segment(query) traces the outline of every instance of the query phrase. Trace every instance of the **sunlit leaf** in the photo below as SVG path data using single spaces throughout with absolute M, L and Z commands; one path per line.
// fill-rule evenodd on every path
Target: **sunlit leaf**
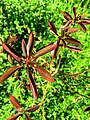
M 26 47 L 27 51 L 27 56 L 30 57 L 30 55 L 31 55 L 34 44 L 34 39 L 35 41 L 33 33 L 31 32 L 29 36 L 28 42 Z
M 78 31 L 78 28 L 69 28 L 67 32 L 69 34 L 73 33 Z
M 81 21 L 83 22 L 81 23 L 88 25 L 86 24 L 90 24 L 90 19 L 85 19 Z
M 48 21 L 48 25 L 50 28 L 50 32 L 55 35 L 58 35 L 56 31 L 56 27 L 55 26 L 52 22 Z
M 82 51 L 80 50 L 82 49 L 75 46 L 67 46 L 67 48 L 75 52 L 77 52 Z
M 22 52 L 23 52 L 25 59 L 27 57 L 26 44 L 23 38 L 22 43 Z
M 54 82 L 54 80 L 50 73 L 42 67 L 37 65 L 34 66 L 35 68 L 42 77 L 43 78 L 50 82 Z
M 13 64 L 12 56 L 9 54 L 8 55 L 8 61 L 11 63 L 9 64 Z
M 32 107 L 30 107 L 25 111 L 28 112 L 33 112 L 37 110 L 40 106 L 40 104 L 38 104 Z
M 34 59 L 36 59 L 41 56 L 55 49 L 56 49 L 57 45 L 53 44 L 50 44 L 48 45 L 36 52 L 35 56 L 34 54 Z
M 9 96 L 11 103 L 15 106 L 17 111 L 19 112 L 23 111 L 19 109 L 23 107 L 21 106 L 16 98 L 10 94 Z
M 86 32 L 86 28 L 83 23 L 79 22 L 78 25 L 79 23 L 80 29 L 84 32 Z
M 72 18 L 70 14 L 64 11 L 61 11 L 61 13 L 65 16 L 63 17 L 67 20 L 72 20 Z
M 51 53 L 52 59 L 54 59 L 55 58 L 59 47 L 60 39 L 58 40 L 52 44 L 55 44 L 57 46 L 56 49 L 52 50 Z
M 90 106 L 88 106 L 88 107 L 84 109 L 84 113 L 85 112 L 90 110 Z
M 13 54 L 15 53 L 11 51 L 14 51 L 9 45 L 4 43 L 3 41 L 2 44 L 2 45 L 5 50 L 16 60 L 20 62 L 22 61 L 22 58 L 21 58 L 15 54 Z
M 15 42 L 14 43 L 18 40 L 18 36 L 13 36 L 15 37 L 9 38 L 7 40 L 7 44 L 11 42 Z
M 77 40 L 70 37 L 68 37 L 64 39 L 66 42 L 73 44 L 81 45 L 81 43 Z
M 0 83 L 4 81 L 12 75 L 15 71 L 20 69 L 22 66 L 14 66 L 10 68 L 5 71 L 1 77 L 0 75 Z
M 86 15 L 84 14 L 83 13 L 80 17 L 81 20 L 85 19 Z
M 72 22 L 72 20 L 67 21 L 64 25 L 64 29 L 67 28 L 68 28 L 68 27 Z
M 20 116 L 23 114 L 17 114 L 15 115 L 14 115 L 6 119 L 7 120 L 15 120 Z
M 33 77 L 28 67 L 27 66 L 27 71 L 28 79 L 30 83 L 30 90 L 31 88 L 33 98 L 37 99 L 38 98 L 38 94 L 35 81 L 33 78 Z

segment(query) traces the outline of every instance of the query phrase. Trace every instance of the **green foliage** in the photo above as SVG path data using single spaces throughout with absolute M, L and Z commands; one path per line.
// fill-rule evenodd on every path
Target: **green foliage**
M 88 106 L 90 105 L 90 79 L 89 81 L 90 75 L 90 59 L 90 31 L 89 33 L 90 26 L 86 26 L 88 32 L 84 33 L 80 30 L 71 36 L 78 40 L 82 43 L 81 49 L 82 47 L 82 52 L 76 53 L 72 52 L 64 48 L 64 50 L 59 49 L 62 58 L 60 64 L 58 71 L 54 76 L 56 82 L 52 83 L 48 83 L 41 78 L 41 76 L 36 75 L 35 81 L 36 81 L 38 89 L 39 97 L 36 101 L 31 96 L 31 91 L 27 91 L 23 86 L 19 89 L 18 87 L 21 83 L 21 81 L 18 81 L 14 74 L 12 77 L 8 78 L 8 80 L 1 84 L 0 85 L 0 119 L 3 120 L 17 113 L 14 108 L 9 99 L 9 94 L 13 94 L 19 101 L 23 107 L 23 108 L 27 109 L 27 108 L 36 104 L 42 101 L 42 105 L 40 107 L 36 112 L 32 113 L 29 114 L 30 118 L 34 119 L 35 120 L 37 119 L 42 120 L 77 120 L 89 120 L 90 118 L 89 112 L 85 113 L 84 114 L 84 109 Z M 56 27 L 58 32 L 59 32 L 60 26 L 64 22 L 64 18 L 62 14 L 60 12 L 61 10 L 69 12 L 73 17 L 72 9 L 74 5 L 77 9 L 77 12 L 81 14 L 85 13 L 89 19 L 90 17 L 90 1 L 88 0 L 87 1 L 83 0 L 82 2 L 79 0 L 64 0 L 63 2 L 58 0 L 34 0 L 36 1 L 29 0 L 23 1 L 25 0 L 2 0 L 0 3 L 0 38 L 2 38 L 4 42 L 5 42 L 8 36 L 12 37 L 16 35 L 19 35 L 19 42 L 21 42 L 22 38 L 26 39 L 28 35 L 24 35 L 23 32 L 24 32 L 23 28 L 28 28 L 29 34 L 31 31 L 36 32 L 37 32 L 36 36 L 39 37 L 40 41 L 37 41 L 35 45 L 35 51 L 37 51 L 44 46 L 51 42 L 54 42 L 58 39 L 51 34 L 50 35 L 48 24 L 47 25 L 48 20 L 52 21 L 52 23 L 54 23 Z M 10 63 L 7 61 L 7 57 L 5 53 L 0 53 L 0 76 L 7 69 L 11 67 Z M 50 60 L 50 56 L 48 54 L 39 59 L 40 63 L 42 64 L 44 60 L 48 61 Z M 25 79 L 27 82 L 27 77 L 24 69 L 21 74 L 20 70 L 18 74 L 18 75 L 22 75 Z M 26 116 L 22 116 L 19 120 L 24 120 Z M 19 51 L 19 47 L 17 43 L 16 45 L 16 50 Z M 3 48 L 0 45 L 1 49 Z M 53 61 L 56 63 L 56 60 Z

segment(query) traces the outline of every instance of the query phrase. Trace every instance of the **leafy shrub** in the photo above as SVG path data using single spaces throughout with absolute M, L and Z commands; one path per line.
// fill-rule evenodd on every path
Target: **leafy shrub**
M 60 54 L 55 60 L 51 61 L 50 67 L 48 63 L 50 61 L 50 57 L 49 54 L 46 55 L 37 59 L 37 62 L 43 63 L 42 67 L 43 66 L 49 70 L 52 75 L 54 75 L 55 80 L 56 81 L 51 84 L 52 83 L 47 83 L 44 81 L 42 79 L 38 74 L 34 74 L 31 68 L 30 69 L 32 73 L 36 76 L 35 80 L 37 84 L 39 96 L 38 100 L 34 100 L 34 99 L 29 96 L 31 96 L 31 92 L 26 89 L 25 90 L 23 85 L 20 89 L 16 89 L 23 81 L 23 79 L 20 81 L 23 76 L 26 83 L 27 83 L 27 78 L 26 74 L 24 70 L 18 72 L 17 80 L 15 75 L 12 76 L 14 77 L 10 77 L 9 80 L 0 85 L 1 89 L 1 104 L 3 103 L 4 105 L 1 110 L 1 119 L 5 119 L 5 118 L 9 117 L 9 114 L 14 114 L 13 105 L 10 110 L 7 105 L 12 105 L 9 103 L 8 94 L 13 94 L 20 100 L 20 104 L 21 102 L 23 108 L 26 109 L 32 104 L 32 107 L 35 103 L 40 102 L 42 102 L 42 104 L 38 110 L 34 113 L 29 114 L 29 118 L 40 119 L 88 119 L 88 113 L 84 114 L 82 110 L 86 107 L 85 106 L 89 104 L 89 78 L 88 80 L 89 74 L 89 52 L 88 48 L 89 38 L 89 28 L 87 25 L 87 33 L 82 33 L 84 32 L 80 31 L 71 35 L 71 38 L 75 38 L 74 42 L 81 44 L 82 42 L 82 44 L 81 48 L 84 50 L 79 53 L 75 53 L 71 52 L 66 49 L 63 50 L 60 46 L 58 50 Z M 17 51 L 21 56 L 23 52 L 20 52 L 21 42 L 22 39 L 25 39 L 26 43 L 28 43 L 27 39 L 30 32 L 33 31 L 40 34 L 35 35 L 40 37 L 40 41 L 36 41 L 35 49 L 33 50 L 33 54 L 34 53 L 44 46 L 48 45 L 52 41 L 51 45 L 57 41 L 57 37 L 52 37 L 49 32 L 49 27 L 48 29 L 47 22 L 48 20 L 52 21 L 49 26 L 52 28 L 54 23 L 57 28 L 58 34 L 59 32 L 59 26 L 64 20 L 61 14 L 60 13 L 61 10 L 69 12 L 73 15 L 71 12 L 71 10 L 74 4 L 78 9 L 76 10 L 82 14 L 84 12 L 89 13 L 88 9 L 87 12 L 85 7 L 89 8 L 88 7 L 87 1 L 86 6 L 84 6 L 83 5 L 84 1 L 80 4 L 80 1 L 70 2 L 72 1 L 66 2 L 68 1 L 61 2 L 55 1 L 49 2 L 51 1 L 42 2 L 44 1 L 33 1 L 35 2 L 27 1 L 11 1 L 13 0 L 8 1 L 8 2 L 5 0 L 1 2 L 1 23 L 1 37 L 4 42 L 7 42 L 7 36 L 9 41 L 13 39 L 9 39 L 16 35 L 18 36 L 18 40 L 14 45 L 8 44 L 14 47 L 15 51 Z M 2 70 L 0 74 L 2 75 L 2 74 L 7 68 L 11 67 L 10 63 L 6 61 L 8 60 L 7 59 L 6 54 L 2 53 L 0 54 L 1 58 L 1 67 L 0 65 L 1 70 Z M 15 65 L 19 65 L 15 60 L 14 62 Z M 82 13 L 79 11 L 81 11 L 81 7 L 82 5 L 83 7 Z M 25 115 L 23 117 L 19 119 L 24 119 Z M 81 41 L 80 42 L 76 41 L 76 39 Z M 84 110 L 86 111 L 89 107 L 88 107 Z M 5 45 L 3 42 L 4 46 L 4 50 L 5 49 Z M 79 4 L 76 4 L 76 2 L 79 3 Z M 24 42 L 23 40 L 22 45 Z M 76 48 L 75 46 L 74 51 Z M 83 30 L 86 31 L 86 29 Z M 83 34 L 83 36 L 80 35 Z M 8 51 L 7 48 L 6 51 Z M 66 5 L 64 4 L 67 3 Z M 29 32 L 26 31 L 28 30 Z M 7 91 L 6 93 L 4 92 Z M 7 113 L 5 112 L 8 111 Z

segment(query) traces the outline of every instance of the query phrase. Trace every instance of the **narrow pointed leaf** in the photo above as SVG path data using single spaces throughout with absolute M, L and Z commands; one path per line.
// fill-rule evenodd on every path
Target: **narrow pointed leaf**
M 61 11 L 61 13 L 65 16 L 63 17 L 67 20 L 71 20 L 72 18 L 70 14 L 64 11 Z
M 55 26 L 52 22 L 48 21 L 48 25 L 50 28 L 50 32 L 55 35 L 58 35 L 56 31 L 56 27 Z
M 56 49 L 57 45 L 53 44 L 50 44 L 41 49 L 37 52 L 36 53 L 34 56 L 34 59 L 36 59 L 41 56 L 55 49 Z
M 23 52 L 25 59 L 27 57 L 26 44 L 23 38 L 22 43 L 22 52 Z
M 13 64 L 12 56 L 9 54 L 8 55 L 8 61 L 11 63 L 9 64 Z
M 57 46 L 56 49 L 52 50 L 51 53 L 52 59 L 54 59 L 55 58 L 59 47 L 60 39 L 59 40 L 53 43 L 54 44 Z
M 65 25 L 68 21 L 68 20 L 62 23 Z
M 48 21 L 48 25 L 50 28 L 51 29 L 52 29 L 56 31 L 56 27 L 55 26 L 52 22 Z
M 66 42 L 73 44 L 81 45 L 81 43 L 77 40 L 70 37 L 68 37 L 64 39 Z
M 86 19 L 82 20 L 82 23 L 85 25 L 90 24 L 90 19 Z
M 67 46 L 67 48 L 75 52 L 77 52 L 81 51 L 81 48 L 80 48 L 73 46 Z
M 38 104 L 32 107 L 30 107 L 25 111 L 28 112 L 33 112 L 37 110 L 40 106 L 40 104 Z
M 75 21 L 76 19 L 76 7 L 73 7 L 74 19 Z
M 22 58 L 21 58 L 12 52 L 12 49 L 14 51 L 11 47 L 3 42 L 2 41 L 2 45 L 5 50 L 16 60 L 19 62 L 23 61 L 22 60 Z
M 64 26 L 64 30 L 65 29 L 72 23 L 72 20 L 70 20 L 66 22 Z
M 15 37 L 9 38 L 8 37 L 7 44 L 11 42 L 15 42 L 14 43 L 18 40 L 18 36 L 13 36 Z
M 10 94 L 9 96 L 11 103 L 15 106 L 17 111 L 19 112 L 23 111 L 19 109 L 23 107 L 21 106 L 16 98 Z
M 32 120 L 32 119 L 28 117 L 29 116 L 25 114 L 25 116 L 26 120 Z
M 29 69 L 28 70 L 28 66 L 26 70 L 27 70 L 28 79 L 30 83 L 30 90 L 31 88 L 33 98 L 37 99 L 38 98 L 38 94 L 35 81 L 33 78 L 33 77 Z
M 79 22 L 78 25 L 79 23 L 80 29 L 84 32 L 86 32 L 86 28 L 83 23 Z
M 78 31 L 78 28 L 69 28 L 67 32 L 67 34 L 70 34 Z
M 66 43 L 63 39 L 62 41 L 62 45 L 65 47 L 66 47 Z
M 42 67 L 37 65 L 33 67 L 35 67 L 35 68 L 42 77 L 43 78 L 50 82 L 54 82 L 54 80 L 50 73 Z
M 27 56 L 30 57 L 30 55 L 31 55 L 34 44 L 34 39 L 35 41 L 33 33 L 31 32 L 29 36 L 28 42 L 26 47 L 27 51 Z
M 16 114 L 6 119 L 7 120 L 15 120 L 20 116 L 23 114 Z
M 84 113 L 85 112 L 90 110 L 90 106 L 88 106 L 88 107 L 84 109 Z
M 2 76 L 0 76 L 0 83 L 4 81 L 8 78 L 17 70 L 18 70 L 23 66 L 14 66 L 10 68 L 4 72 Z

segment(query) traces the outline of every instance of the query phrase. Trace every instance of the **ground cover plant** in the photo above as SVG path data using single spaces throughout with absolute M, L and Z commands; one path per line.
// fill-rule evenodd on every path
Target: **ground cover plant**
M 76 119 L 80 120 L 81 119 L 89 119 L 90 102 L 90 98 L 89 87 L 90 89 L 89 80 L 89 57 L 90 59 L 89 52 L 89 42 L 90 36 L 89 29 L 90 19 L 89 13 L 90 11 L 88 3 L 84 1 L 80 4 L 75 4 L 74 2 L 68 1 L 61 2 L 55 1 L 49 2 L 51 1 L 33 1 L 35 2 L 27 1 L 29 2 L 19 1 L 13 2 L 12 0 L 8 1 L 1 1 L 1 29 L 0 42 L 1 46 L 0 53 L 0 83 L 1 81 L 0 87 L 1 91 L 0 96 L 0 119 L 14 120 L 15 119 L 25 120 L 34 119 L 40 119 L 45 120 L 49 119 L 53 120 Z M 84 12 L 87 13 L 87 16 L 83 15 Z M 67 21 L 64 21 L 63 16 L 65 17 Z M 83 11 L 81 13 L 81 7 L 83 7 Z M 26 10 L 25 18 L 23 17 Z M 66 6 L 62 6 L 65 4 L 66 2 Z M 14 108 L 14 107 L 16 107 L 16 112 Z M 78 24 L 80 27 L 79 29 Z

